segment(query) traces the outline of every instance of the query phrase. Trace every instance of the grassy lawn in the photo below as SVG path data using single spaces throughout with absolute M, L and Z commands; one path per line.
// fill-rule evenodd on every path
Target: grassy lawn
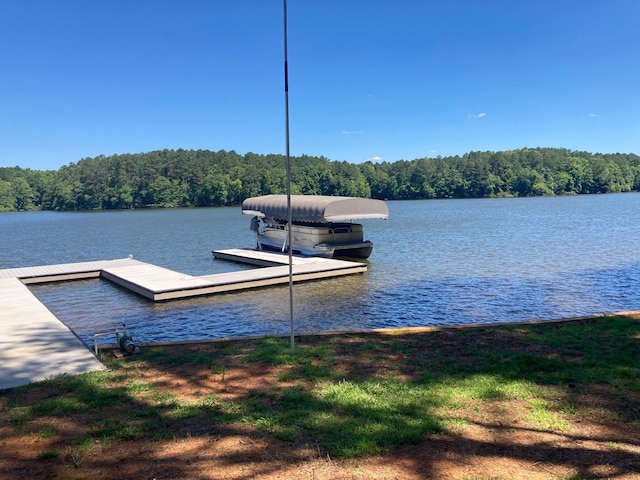
M 0 477 L 12 478 L 12 472 L 40 474 L 73 466 L 78 478 L 101 478 L 94 459 L 137 445 L 197 438 L 218 438 L 245 432 L 289 451 L 315 451 L 316 457 L 350 460 L 366 466 L 366 459 L 384 456 L 392 460 L 395 453 L 433 439 L 464 439 L 484 446 L 473 435 L 480 427 L 505 425 L 509 433 L 551 434 L 575 440 L 586 427 L 584 438 L 602 436 L 607 454 L 626 459 L 640 446 L 640 320 L 621 316 L 564 322 L 299 337 L 294 354 L 290 352 L 289 339 L 271 338 L 178 346 L 145 347 L 142 354 L 119 359 L 108 357 L 109 371 L 55 378 L 0 394 Z M 557 467 L 547 478 L 574 480 L 598 477 L 586 465 L 548 461 Z M 6 451 L 29 438 L 31 453 L 5 455 Z M 497 475 L 458 475 L 450 478 L 510 478 Z M 618 466 L 619 479 L 633 468 L 633 463 Z M 510 454 L 515 459 L 537 454 L 528 452 Z

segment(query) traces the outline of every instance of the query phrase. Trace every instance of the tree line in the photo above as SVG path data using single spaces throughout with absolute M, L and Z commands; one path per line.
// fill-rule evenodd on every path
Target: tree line
M 357 164 L 304 155 L 291 158 L 292 194 L 343 195 L 393 200 L 400 199 L 471 198 L 608 193 L 640 191 L 640 156 L 633 154 L 601 154 L 554 148 L 525 148 L 517 150 L 494 152 L 470 152 L 461 156 L 455 156 Z M 0 211 L 53 210 L 98 210 L 163 207 L 198 207 L 238 205 L 246 198 L 260 195 L 286 193 L 285 156 L 249 153 L 242 155 L 234 151 L 166 150 L 86 158 L 54 170 L 34 170 L 20 167 L 0 168 Z

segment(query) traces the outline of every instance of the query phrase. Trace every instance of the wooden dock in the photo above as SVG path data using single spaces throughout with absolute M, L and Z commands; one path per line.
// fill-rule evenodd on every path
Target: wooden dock
M 74 374 L 105 368 L 102 364 L 82 341 L 47 309 L 29 290 L 26 285 L 31 284 L 93 278 L 104 278 L 153 301 L 161 301 L 271 286 L 289 283 L 289 260 L 287 255 L 239 249 L 213 251 L 216 258 L 263 267 L 241 271 L 199 276 L 192 276 L 129 258 L 123 259 L 6 269 L 0 271 L 0 390 L 64 374 Z M 366 263 L 330 259 L 293 257 L 292 274 L 294 282 L 320 279 L 366 272 Z

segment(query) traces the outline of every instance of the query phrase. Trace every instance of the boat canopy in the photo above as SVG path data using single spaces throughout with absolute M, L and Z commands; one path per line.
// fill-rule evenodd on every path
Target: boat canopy
M 355 197 L 337 196 L 291 195 L 291 205 L 292 221 L 301 222 L 315 222 L 324 223 L 362 219 L 388 219 L 388 207 L 384 201 L 372 199 Z M 284 220 L 288 220 L 287 201 L 287 195 L 266 195 L 245 199 L 242 204 L 242 214 Z

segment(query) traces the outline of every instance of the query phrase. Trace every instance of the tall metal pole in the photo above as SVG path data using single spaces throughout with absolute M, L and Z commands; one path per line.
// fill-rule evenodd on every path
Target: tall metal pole
M 290 336 L 291 352 L 293 353 L 295 349 L 295 336 L 293 306 L 293 269 L 292 246 L 292 231 L 291 227 L 292 221 L 291 196 L 291 176 L 289 134 L 289 112 L 288 89 L 288 54 L 287 31 L 287 1 L 283 0 L 284 34 L 284 72 L 285 94 L 285 127 L 286 157 L 286 179 L 287 201 L 288 220 L 287 229 L 287 239 L 289 263 L 289 308 Z

